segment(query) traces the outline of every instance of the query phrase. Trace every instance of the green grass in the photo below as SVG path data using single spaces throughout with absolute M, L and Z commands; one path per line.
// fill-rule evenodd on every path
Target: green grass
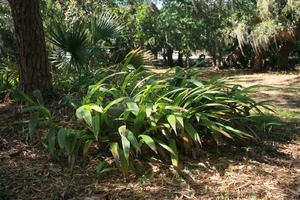
M 292 111 L 288 109 L 282 108 L 276 108 L 274 109 L 276 113 L 275 112 L 276 116 L 277 116 L 281 119 L 288 122 L 294 122 L 299 121 L 300 117 L 300 112 L 296 111 Z

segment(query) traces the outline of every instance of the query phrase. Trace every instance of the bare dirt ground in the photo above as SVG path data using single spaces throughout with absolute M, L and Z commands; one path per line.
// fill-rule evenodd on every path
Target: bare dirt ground
M 300 111 L 300 75 L 296 75 L 290 74 L 291 75 L 283 74 L 252 74 L 248 75 L 237 75 L 228 78 L 235 83 L 240 84 L 244 86 L 250 86 L 256 84 L 262 85 L 262 87 L 258 89 L 257 93 L 253 95 L 254 98 L 261 101 L 264 100 L 272 100 L 271 105 L 278 106 L 282 108 L 286 108 L 293 111 Z
M 283 125 L 276 129 L 267 130 L 269 136 L 264 140 L 244 148 L 236 148 L 228 149 L 217 154 L 206 154 L 199 160 L 182 159 L 182 169 L 179 173 L 169 165 L 153 158 L 150 163 L 148 160 L 139 163 L 140 172 L 125 179 L 118 171 L 112 171 L 95 177 L 95 167 L 103 157 L 100 153 L 88 159 L 84 166 L 76 166 L 72 174 L 66 166 L 67 163 L 49 160 L 48 154 L 38 142 L 27 140 L 25 134 L 25 126 L 18 114 L 18 109 L 12 101 L 0 105 L 0 199 L 7 200 L 24 199 L 43 199 L 48 200 L 63 199 L 104 200 L 112 199 L 116 200 L 159 199 L 250 199 L 279 200 L 283 199 L 292 200 L 300 199 L 300 115 L 296 115 L 300 110 L 300 75 L 260 74 L 236 75 L 224 74 L 232 82 L 246 86 L 257 84 L 266 85 L 253 94 L 257 100 L 275 100 L 272 105 L 294 112 L 293 119 L 282 119 Z

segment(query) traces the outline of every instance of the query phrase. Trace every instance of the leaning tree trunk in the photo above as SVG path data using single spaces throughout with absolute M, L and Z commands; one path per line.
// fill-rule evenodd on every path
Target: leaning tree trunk
M 40 0 L 8 0 L 10 5 L 14 24 L 15 36 L 18 49 L 18 59 L 20 67 L 19 70 L 20 86 L 23 91 L 28 94 L 32 92 L 37 89 L 41 90 L 44 93 L 49 94 L 52 88 L 51 83 L 51 75 L 49 71 L 49 63 L 47 54 L 41 15 L 40 8 Z

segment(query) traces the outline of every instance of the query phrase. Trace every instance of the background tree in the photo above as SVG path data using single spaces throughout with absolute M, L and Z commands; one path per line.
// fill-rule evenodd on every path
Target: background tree
M 235 32 L 241 48 L 250 44 L 254 53 L 253 64 L 253 69 L 256 71 L 263 71 L 267 66 L 263 63 L 267 56 L 269 60 L 275 60 L 271 67 L 274 69 L 284 70 L 288 69 L 288 58 L 290 54 L 294 49 L 294 45 L 300 34 L 299 22 L 300 18 L 300 2 L 296 0 L 285 1 L 273 0 L 258 0 L 260 1 L 248 3 L 249 6 L 240 5 L 231 18 L 235 28 L 233 32 Z M 267 53 L 273 49 L 272 55 Z M 252 7 L 252 11 L 248 9 Z M 239 10 L 240 14 L 236 14 Z

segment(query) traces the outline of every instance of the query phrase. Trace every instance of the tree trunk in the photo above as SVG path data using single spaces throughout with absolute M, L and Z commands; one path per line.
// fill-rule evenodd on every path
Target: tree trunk
M 287 70 L 288 68 L 288 60 L 289 62 L 288 58 L 290 54 L 293 50 L 294 44 L 293 46 L 293 41 L 286 41 L 288 42 L 284 42 L 280 48 L 279 48 L 277 60 L 277 66 L 279 70 Z
M 167 48 L 167 64 L 169 67 L 173 67 L 174 66 L 173 59 L 173 50 L 171 48 Z
M 253 69 L 255 72 L 261 72 L 263 68 L 263 63 L 262 52 L 257 52 L 259 51 L 255 52 L 254 64 Z
M 15 36 L 18 49 L 19 73 L 20 86 L 23 91 L 28 94 L 32 93 L 34 90 L 38 89 L 45 94 L 49 94 L 52 90 L 51 79 L 51 75 L 49 71 L 49 63 L 47 54 L 43 28 L 41 15 L 40 8 L 40 0 L 8 0 L 10 5 L 14 24 Z
M 293 50 L 295 41 L 300 39 L 300 20 L 295 24 L 294 34 L 291 38 L 287 38 L 287 40 L 283 42 L 283 43 L 278 52 L 277 66 L 279 70 L 287 70 L 288 68 L 288 57 Z
M 212 63 L 213 61 L 214 70 L 218 71 L 219 70 L 220 70 L 217 57 L 215 56 L 217 55 L 212 55 Z
M 178 54 L 178 58 L 177 65 L 181 67 L 183 67 L 183 55 L 180 51 Z
M 163 64 L 166 65 L 167 65 L 167 58 L 166 51 L 164 48 L 162 53 L 163 59 Z
M 189 60 L 190 55 L 188 54 L 186 54 L 185 57 L 185 63 L 187 68 L 190 68 L 190 58 Z

